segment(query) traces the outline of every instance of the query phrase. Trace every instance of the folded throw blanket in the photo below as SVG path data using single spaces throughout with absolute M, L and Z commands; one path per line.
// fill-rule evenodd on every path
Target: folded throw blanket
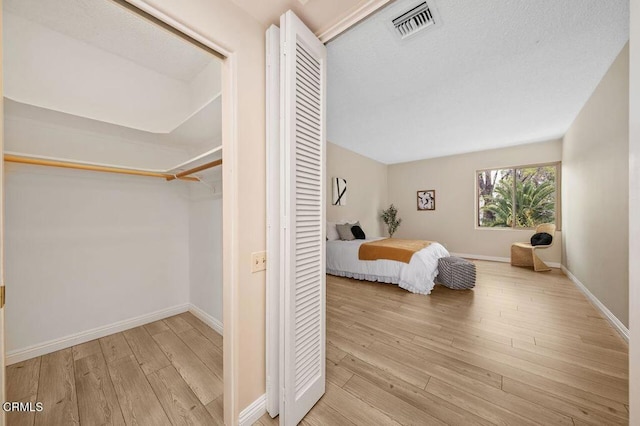
M 361 244 L 359 251 L 359 260 L 378 260 L 383 259 L 392 260 L 409 263 L 413 255 L 417 252 L 428 246 L 433 242 L 421 240 L 414 240 L 394 239 L 390 238 Z

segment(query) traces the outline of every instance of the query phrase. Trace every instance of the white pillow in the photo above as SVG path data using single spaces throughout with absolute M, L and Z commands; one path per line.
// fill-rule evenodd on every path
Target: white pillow
M 327 226 L 326 230 L 327 238 L 330 241 L 335 241 L 340 239 L 339 235 L 336 228 L 336 222 L 327 222 Z

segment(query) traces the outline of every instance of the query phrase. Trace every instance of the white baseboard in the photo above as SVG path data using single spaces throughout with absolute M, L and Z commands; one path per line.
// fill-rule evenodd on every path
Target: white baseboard
M 263 394 L 246 408 L 240 412 L 239 417 L 239 426 L 247 426 L 251 425 L 259 420 L 266 412 L 266 394 Z
M 629 340 L 629 330 L 607 307 L 594 296 L 584 284 L 563 265 L 562 264 L 561 269 L 576 286 L 580 290 L 581 290 L 590 301 L 605 317 L 624 339 L 628 344 Z
M 482 260 L 493 261 L 497 262 L 510 263 L 510 258 L 506 257 L 501 257 L 481 255 L 472 254 L 456 253 L 449 253 L 453 256 L 471 259 Z M 557 262 L 549 262 L 545 261 L 545 264 L 552 268 L 561 268 L 561 264 Z
M 9 365 L 63 349 L 136 327 L 188 311 L 190 305 L 185 303 L 150 313 L 104 326 L 92 329 L 24 348 L 11 351 L 6 353 L 6 364 Z
M 223 323 L 217 319 L 207 313 L 193 304 L 189 304 L 189 311 L 195 316 L 212 328 L 221 335 L 223 336 Z

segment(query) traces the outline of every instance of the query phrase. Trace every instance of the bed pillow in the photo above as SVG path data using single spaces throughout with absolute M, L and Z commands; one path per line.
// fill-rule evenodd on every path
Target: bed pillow
M 346 241 L 350 241 L 355 239 L 354 235 L 350 229 L 354 226 L 360 226 L 359 222 L 354 222 L 356 223 L 352 223 L 340 224 L 336 225 L 336 228 L 340 238 L 340 240 Z
M 351 229 L 353 236 L 354 234 L 355 239 L 359 239 L 364 240 L 366 237 L 364 232 L 360 226 L 356 225 L 353 225 Z
M 336 222 L 327 222 L 326 235 L 327 233 L 327 240 L 331 241 L 335 241 L 340 239 L 340 237 L 336 228 Z

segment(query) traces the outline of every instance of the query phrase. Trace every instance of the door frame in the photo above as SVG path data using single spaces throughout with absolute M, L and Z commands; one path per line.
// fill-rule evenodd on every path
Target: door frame
M 224 334 L 223 357 L 224 405 L 224 424 L 237 424 L 239 411 L 238 402 L 238 371 L 239 343 L 237 336 L 240 310 L 238 292 L 238 261 L 239 257 L 237 216 L 239 216 L 237 199 L 238 177 L 237 171 L 238 158 L 237 147 L 238 142 L 237 97 L 237 60 L 235 52 L 226 48 L 217 41 L 201 35 L 192 28 L 176 19 L 167 12 L 150 5 L 144 0 L 111 0 L 118 2 L 125 1 L 134 8 L 154 18 L 174 30 L 185 35 L 208 48 L 220 54 L 222 61 L 222 122 L 223 198 L 223 257 L 222 261 L 223 275 L 223 320 Z

